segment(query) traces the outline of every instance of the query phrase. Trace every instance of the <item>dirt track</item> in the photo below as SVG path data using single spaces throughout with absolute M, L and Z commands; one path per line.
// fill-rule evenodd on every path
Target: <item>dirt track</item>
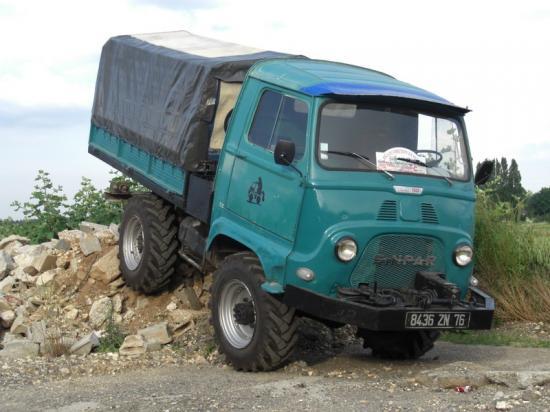
M 487 382 L 480 384 L 470 393 L 458 393 L 453 389 L 442 389 L 431 377 L 421 383 L 422 371 L 448 372 L 459 379 L 474 381 L 487 372 L 509 376 L 498 371 L 526 372 L 539 377 L 550 374 L 550 349 L 536 349 L 481 346 L 464 346 L 441 342 L 424 359 L 414 362 L 385 362 L 375 359 L 356 345 L 351 345 L 337 357 L 322 360 L 313 365 L 295 363 L 277 372 L 252 374 L 235 372 L 231 368 L 206 364 L 143 369 L 116 374 L 71 378 L 35 385 L 14 386 L 0 392 L 0 409 L 4 411 L 37 411 L 48 410 L 71 411 L 96 410 L 150 411 L 233 410 L 277 410 L 284 411 L 307 410 L 373 410 L 494 410 L 497 404 L 518 410 L 542 411 L 550 409 L 550 383 L 525 389 L 509 382 L 509 386 Z

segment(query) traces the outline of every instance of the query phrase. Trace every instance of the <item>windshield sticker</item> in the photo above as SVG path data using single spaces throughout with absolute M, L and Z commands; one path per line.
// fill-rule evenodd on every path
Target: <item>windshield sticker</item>
M 328 159 L 328 155 L 325 153 L 322 152 L 326 152 L 329 150 L 328 147 L 328 143 L 325 143 L 321 142 L 320 145 L 320 150 L 321 152 L 320 157 L 322 160 L 326 160 Z
M 416 162 L 424 163 L 424 159 L 416 154 L 415 152 L 409 149 L 401 147 L 395 147 L 389 149 L 384 152 L 376 152 L 376 164 L 378 169 L 381 170 L 408 173 L 423 174 L 427 174 L 427 170 L 426 167 L 415 163 Z

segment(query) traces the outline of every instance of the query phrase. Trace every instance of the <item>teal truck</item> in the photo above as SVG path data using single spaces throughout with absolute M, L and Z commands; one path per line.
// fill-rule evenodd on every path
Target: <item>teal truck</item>
M 475 185 L 487 181 L 493 166 L 487 161 L 474 174 L 464 120 L 467 109 L 383 73 L 361 67 L 260 50 L 180 32 L 113 37 L 103 47 L 96 87 L 88 152 L 143 184 L 151 192 L 132 194 L 124 187 L 114 187 L 110 196 L 126 200 L 120 231 L 119 255 L 122 275 L 129 286 L 148 294 L 165 288 L 173 278 L 213 274 L 210 306 L 212 323 L 220 350 L 237 370 L 255 371 L 275 369 L 288 360 L 297 340 L 298 317 L 310 317 L 333 327 L 352 324 L 376 357 L 416 359 L 431 349 L 441 330 L 490 329 L 495 300 L 479 289 L 472 273 Z

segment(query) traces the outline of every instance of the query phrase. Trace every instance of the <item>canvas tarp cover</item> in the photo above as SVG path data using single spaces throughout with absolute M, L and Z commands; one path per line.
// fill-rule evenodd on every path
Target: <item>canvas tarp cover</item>
M 184 31 L 175 32 L 113 37 L 107 42 L 102 50 L 96 86 L 92 117 L 93 124 L 160 158 L 191 171 L 199 169 L 199 161 L 207 158 L 210 135 L 212 130 L 220 81 L 229 83 L 242 82 L 249 68 L 258 60 L 289 57 L 285 54 L 260 50 L 194 35 Z

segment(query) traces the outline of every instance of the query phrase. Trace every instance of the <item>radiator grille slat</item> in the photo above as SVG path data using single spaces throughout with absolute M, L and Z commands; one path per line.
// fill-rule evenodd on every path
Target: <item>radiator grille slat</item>
M 397 234 L 379 236 L 371 240 L 363 252 L 350 278 L 351 287 L 357 287 L 361 283 L 366 283 L 372 285 L 376 282 L 378 287 L 387 288 L 406 288 L 413 287 L 416 273 L 423 270 L 445 272 L 444 261 L 444 251 L 443 244 L 438 240 L 432 237 L 417 235 Z

